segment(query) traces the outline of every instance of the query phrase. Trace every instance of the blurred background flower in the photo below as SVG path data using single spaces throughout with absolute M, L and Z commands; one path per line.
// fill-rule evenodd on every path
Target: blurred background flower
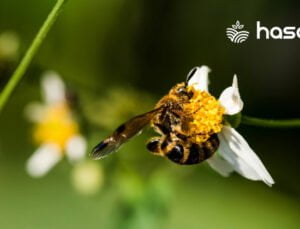
M 26 109 L 26 116 L 32 121 L 36 123 L 33 133 L 33 138 L 35 142 L 39 147 L 38 148 L 29 159 L 26 166 L 27 172 L 34 177 L 39 177 L 43 176 L 62 159 L 63 155 L 65 154 L 71 162 L 81 161 L 84 157 L 86 152 L 86 140 L 80 135 L 78 123 L 77 123 L 67 102 L 66 97 L 65 87 L 63 82 L 57 73 L 50 71 L 44 74 L 41 82 L 42 94 L 44 98 L 45 104 L 31 103 Z
M 5 82 L 7 82 L 9 75 L 13 71 L 13 67 L 14 67 L 16 62 L 18 59 L 20 51 L 20 39 L 15 31 L 7 31 L 3 30 L 0 34 L 0 89 L 2 88 Z
M 0 35 L 0 60 L 4 60 L 8 61 L 15 60 L 18 56 L 19 52 L 19 47 L 20 43 L 19 38 L 15 32 L 9 31 L 5 31 L 7 32 L 2 32 Z
M 76 190 L 80 193 L 84 195 L 93 195 L 97 193 L 101 188 L 103 184 L 104 180 L 104 177 L 103 170 L 100 163 L 97 163 L 93 161 L 85 161 L 75 165 L 73 168 L 71 180 L 72 184 Z

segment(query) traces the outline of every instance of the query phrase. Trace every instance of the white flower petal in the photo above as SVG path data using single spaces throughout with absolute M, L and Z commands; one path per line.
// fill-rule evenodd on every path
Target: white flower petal
M 234 75 L 233 82 L 232 86 L 225 89 L 221 94 L 219 100 L 221 104 L 225 109 L 225 114 L 229 115 L 233 115 L 239 113 L 243 108 L 243 102 L 241 99 L 238 87 L 237 77 L 238 76 Z
M 236 172 L 237 172 L 244 177 L 251 180 L 260 180 L 258 173 L 253 169 L 241 158 L 237 156 L 236 155 L 229 147 L 227 144 L 225 139 L 224 139 L 219 135 L 221 142 L 219 150 L 220 156 L 221 154 L 223 158 L 230 163 Z
M 42 177 L 61 160 L 62 156 L 60 149 L 57 145 L 53 144 L 45 144 L 39 147 L 28 160 L 26 165 L 26 169 L 29 174 L 33 177 Z
M 211 70 L 206 66 L 203 66 L 199 67 L 194 67 L 189 73 L 187 77 L 188 85 L 193 85 L 195 89 L 203 91 L 208 91 L 208 83 L 209 85 L 208 75 Z
M 44 98 L 45 102 L 49 104 L 64 102 L 65 100 L 65 86 L 59 75 L 56 72 L 52 71 L 48 71 L 43 75 L 42 82 L 42 87 L 43 91 L 42 91 Z
M 75 162 L 73 161 L 78 161 L 84 158 L 86 151 L 87 146 L 86 141 L 82 136 L 73 136 L 68 142 L 66 146 L 66 155 L 67 155 L 69 160 Z
M 26 117 L 29 121 L 36 122 L 41 122 L 43 119 L 45 114 L 46 108 L 43 104 L 36 102 L 32 102 L 25 107 L 25 111 L 24 112 Z
M 215 154 L 217 155 L 212 156 L 211 158 L 207 159 L 208 164 L 216 171 L 223 176 L 227 177 L 228 175 L 229 177 L 230 173 L 234 171 L 233 167 L 226 161 L 222 159 L 219 155 Z
M 247 178 L 253 180 L 261 180 L 270 186 L 275 183 L 274 181 L 268 172 L 259 158 L 250 147 L 244 138 L 234 129 L 230 127 L 224 126 L 222 131 L 219 135 L 220 141 L 220 145 L 219 149 L 221 156 L 231 164 L 238 173 Z

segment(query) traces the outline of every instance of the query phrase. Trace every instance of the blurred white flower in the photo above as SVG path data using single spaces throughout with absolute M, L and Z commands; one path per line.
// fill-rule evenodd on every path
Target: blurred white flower
M 72 180 L 71 178 L 72 183 L 76 190 L 82 194 L 87 195 L 92 195 L 98 192 L 99 190 L 102 186 L 104 178 L 103 171 L 103 170 L 99 163 L 97 163 L 93 161 L 86 161 L 76 165 L 73 169 L 72 174 Z
M 48 71 L 43 75 L 41 83 L 42 92 L 45 103 L 41 104 L 35 102 L 28 105 L 25 111 L 27 117 L 36 124 L 34 129 L 33 136 L 35 141 L 39 146 L 39 147 L 28 160 L 26 165 L 26 169 L 29 174 L 34 177 L 39 177 L 43 176 L 61 160 L 65 154 L 71 162 L 76 162 L 81 160 L 84 158 L 86 151 L 86 140 L 80 135 L 77 121 L 73 118 L 71 110 L 67 103 L 65 96 L 65 87 L 63 82 L 57 73 Z
M 207 160 L 210 166 L 224 176 L 228 176 L 232 171 L 236 171 L 242 176 L 251 180 L 261 180 L 270 186 L 274 184 L 274 181 L 259 158 L 251 148 L 243 137 L 233 128 L 227 124 L 223 125 L 216 125 L 220 120 L 223 115 L 234 115 L 240 113 L 243 107 L 243 102 L 241 99 L 239 92 L 237 78 L 235 74 L 232 85 L 224 90 L 219 98 L 219 103 L 222 108 L 223 106 L 223 111 L 218 110 L 217 106 L 214 105 L 214 100 L 210 99 L 207 106 L 213 107 L 215 111 L 212 110 L 206 115 L 215 116 L 208 121 L 214 124 L 213 127 L 219 138 L 220 144 L 218 151 L 219 152 Z M 206 66 L 193 68 L 188 76 L 189 78 L 188 85 L 193 87 L 198 93 L 202 93 L 210 96 L 208 92 L 208 74 L 211 70 Z M 195 128 L 199 128 L 198 124 Z
M 8 60 L 12 60 L 15 59 L 18 55 L 19 48 L 20 42 L 18 36 L 17 37 L 16 33 L 7 31 L 0 34 L 0 59 Z

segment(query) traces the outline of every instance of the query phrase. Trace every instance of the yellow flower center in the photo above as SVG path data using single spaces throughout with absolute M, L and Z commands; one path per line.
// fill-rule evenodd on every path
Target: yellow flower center
M 64 148 L 68 140 L 73 136 L 77 134 L 79 129 L 78 125 L 72 117 L 70 110 L 67 104 L 57 104 L 51 106 L 47 108 L 42 121 L 37 124 L 34 131 L 34 138 L 35 142 L 39 144 L 48 143 L 54 143 L 58 145 L 62 148 Z
M 218 100 L 207 92 L 203 91 L 195 90 L 193 86 L 189 86 L 188 90 L 193 93 L 193 97 L 190 99 L 189 103 L 184 104 L 184 109 L 185 113 L 191 115 L 191 120 L 192 121 L 188 122 L 187 134 L 193 138 L 196 143 L 205 142 L 212 134 L 220 132 L 222 128 L 222 124 L 224 109 L 220 104 Z

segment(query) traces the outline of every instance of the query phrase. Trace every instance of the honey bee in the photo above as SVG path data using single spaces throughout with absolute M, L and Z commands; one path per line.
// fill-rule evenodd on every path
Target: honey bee
M 120 146 L 140 132 L 149 124 L 153 127 L 158 136 L 151 138 L 145 147 L 151 152 L 156 155 L 165 157 L 178 164 L 185 165 L 197 164 L 207 159 L 212 156 L 219 146 L 219 140 L 216 133 L 210 133 L 208 138 L 204 142 L 199 142 L 195 140 L 197 137 L 201 137 L 204 133 L 198 132 L 189 133 L 190 124 L 193 120 L 193 113 L 186 112 L 185 105 L 189 104 L 193 96 L 193 91 L 189 90 L 187 82 L 192 77 L 196 70 L 191 70 L 187 77 L 186 82 L 179 83 L 172 88 L 167 95 L 160 99 L 153 110 L 135 117 L 121 125 L 108 137 L 99 143 L 93 150 L 91 155 L 93 159 L 100 159 L 118 150 Z

